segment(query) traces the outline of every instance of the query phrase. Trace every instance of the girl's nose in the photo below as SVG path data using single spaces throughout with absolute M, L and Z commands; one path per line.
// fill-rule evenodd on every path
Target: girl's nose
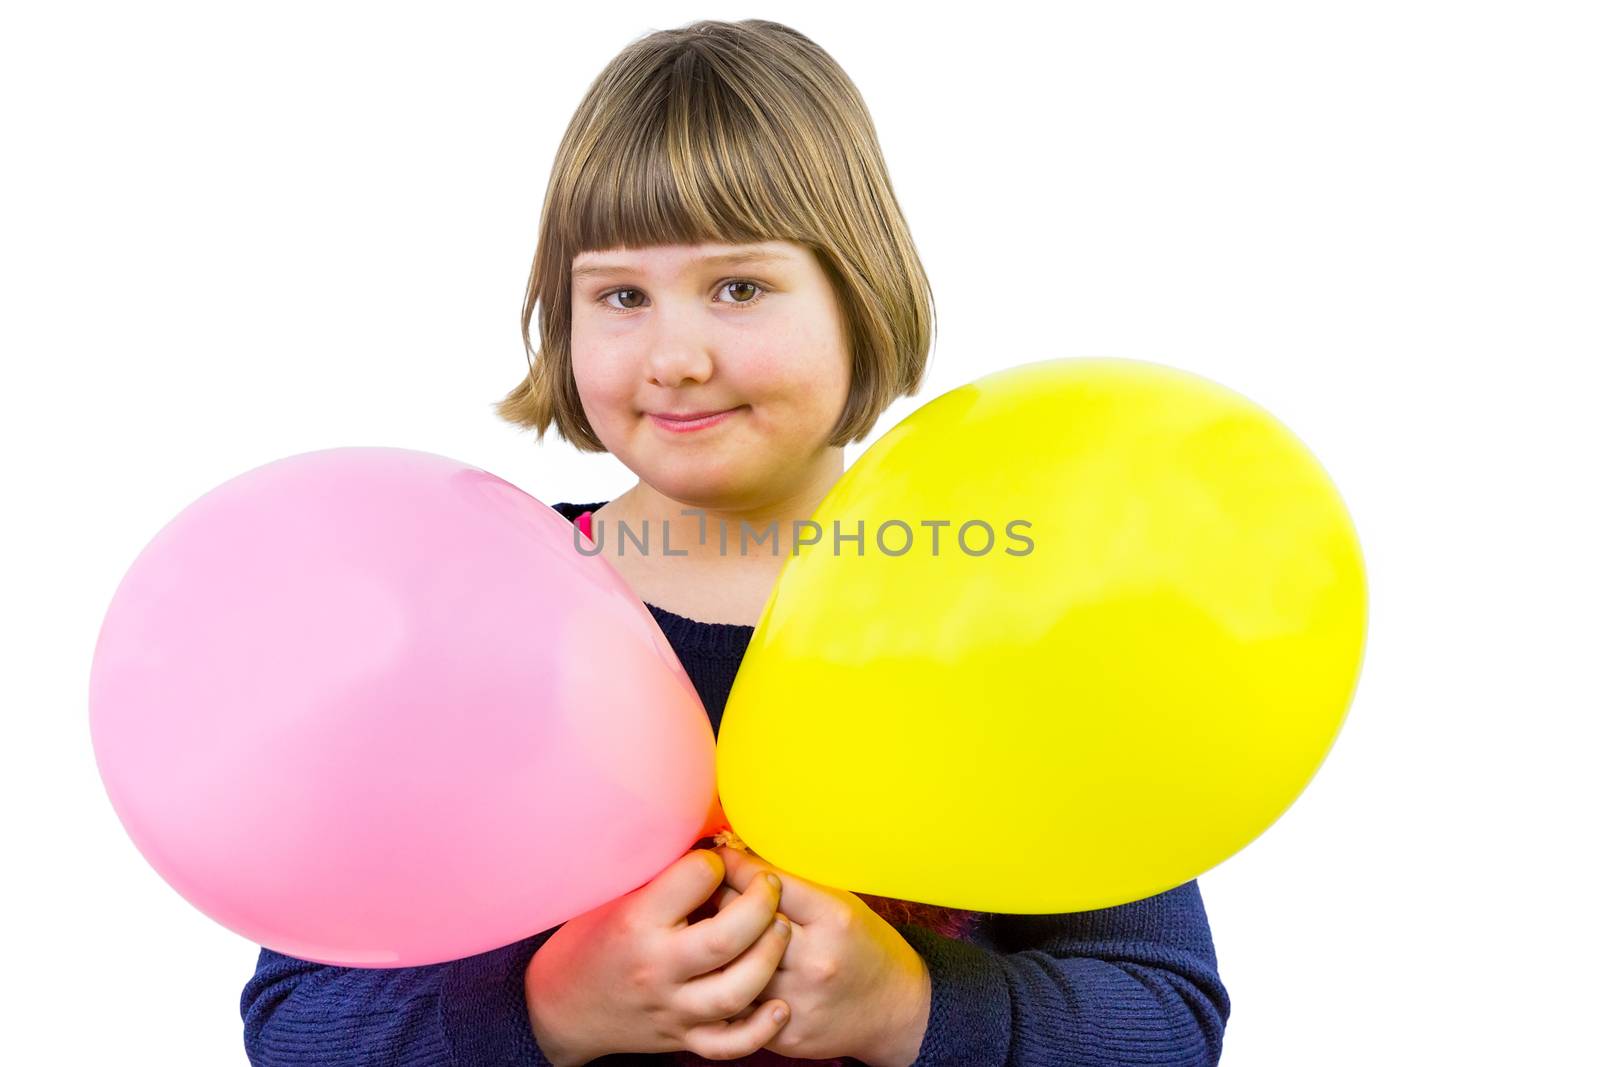
M 713 364 L 709 353 L 701 342 L 685 339 L 680 341 L 665 340 L 653 346 L 648 363 L 648 371 L 651 383 L 667 388 L 674 388 L 686 382 L 702 383 L 708 380 L 712 372 Z

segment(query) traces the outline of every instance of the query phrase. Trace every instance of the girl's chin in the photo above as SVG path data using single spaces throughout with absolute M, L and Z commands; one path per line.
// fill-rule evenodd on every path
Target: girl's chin
M 744 468 L 730 464 L 719 472 L 705 467 L 688 466 L 670 471 L 658 469 L 645 479 L 659 492 L 684 507 L 708 511 L 737 510 L 748 505 L 749 500 L 761 498 L 760 486 L 773 484 L 773 474 L 766 477 L 753 476 Z M 683 521 L 697 521 L 691 516 Z

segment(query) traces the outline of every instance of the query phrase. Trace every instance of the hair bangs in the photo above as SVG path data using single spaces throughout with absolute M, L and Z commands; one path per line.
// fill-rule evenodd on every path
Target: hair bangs
M 738 244 L 777 240 L 811 241 L 804 221 L 792 206 L 803 201 L 792 190 L 781 188 L 774 175 L 795 172 L 794 162 L 776 159 L 781 146 L 769 124 L 725 78 L 705 69 L 706 59 L 691 52 L 659 72 L 659 80 L 611 109 L 585 165 L 574 177 L 563 214 L 570 220 L 569 255 L 612 248 L 711 243 Z

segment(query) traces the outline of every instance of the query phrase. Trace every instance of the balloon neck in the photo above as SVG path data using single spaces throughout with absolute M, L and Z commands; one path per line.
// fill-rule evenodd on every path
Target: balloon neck
M 698 835 L 698 840 L 714 836 L 720 832 L 731 829 L 731 824 L 721 806 L 719 798 L 713 796 L 711 807 L 702 826 Z
M 748 852 L 749 848 L 731 828 L 725 828 L 714 835 L 714 846 L 719 847 L 726 846 L 741 851 Z

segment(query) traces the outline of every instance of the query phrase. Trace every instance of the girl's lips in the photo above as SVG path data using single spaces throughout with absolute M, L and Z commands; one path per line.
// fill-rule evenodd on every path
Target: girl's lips
M 649 418 L 658 426 L 671 433 L 687 433 L 717 425 L 742 409 L 742 406 L 703 417 L 689 420 L 673 419 L 653 413 L 648 413 Z

